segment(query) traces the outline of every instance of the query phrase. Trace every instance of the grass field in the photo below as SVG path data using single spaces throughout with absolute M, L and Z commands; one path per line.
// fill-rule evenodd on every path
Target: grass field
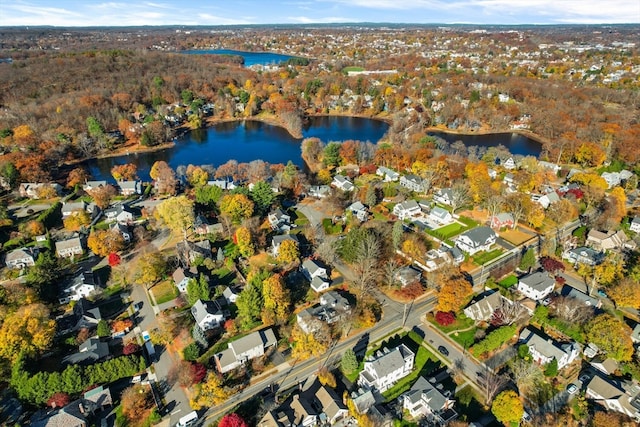
M 153 294 L 158 305 L 172 300 L 177 297 L 179 293 L 177 289 L 173 284 L 171 280 L 165 280 L 152 287 L 150 290 Z
M 475 335 L 478 328 L 474 328 L 464 331 L 456 333 L 452 333 L 449 337 L 465 348 L 471 347 L 475 342 Z
M 350 71 L 364 71 L 364 69 L 363 67 L 353 66 L 349 66 L 342 69 L 342 72 L 347 73 Z
M 473 256 L 473 262 L 477 265 L 483 265 L 496 258 L 503 253 L 503 249 L 495 249 L 488 252 L 481 252 Z
M 454 236 L 462 232 L 466 227 L 456 222 L 453 223 L 448 225 L 434 230 L 435 232 L 440 234 L 446 238 L 449 238 Z
M 518 278 L 514 275 L 510 275 L 498 282 L 498 286 L 499 285 L 507 289 L 514 285 L 518 283 Z

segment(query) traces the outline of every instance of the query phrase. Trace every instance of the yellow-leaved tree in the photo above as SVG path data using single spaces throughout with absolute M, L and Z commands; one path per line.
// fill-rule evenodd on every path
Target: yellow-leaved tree
M 103 257 L 113 253 L 121 251 L 125 246 L 125 242 L 122 234 L 115 230 L 98 230 L 96 231 L 92 231 L 87 240 L 87 245 L 92 252 L 99 256 Z
M 328 346 L 321 342 L 312 334 L 307 334 L 296 324 L 293 329 L 291 335 L 291 341 L 293 344 L 292 356 L 296 359 L 301 360 L 305 360 L 310 358 L 319 356 L 325 353 Z
M 636 309 L 640 309 L 640 283 L 632 278 L 628 277 L 622 280 L 617 284 L 613 286 L 607 291 L 609 296 L 613 299 L 618 307 L 630 307 Z
M 286 264 L 290 264 L 298 261 L 300 254 L 297 241 L 291 240 L 285 240 L 279 245 L 277 260 L 281 263 Z
M 50 318 L 49 311 L 44 304 L 38 303 L 20 306 L 15 312 L 7 314 L 0 328 L 0 356 L 12 362 L 16 360 L 21 353 L 31 357 L 48 348 L 52 342 L 55 332 L 55 321 Z
M 466 303 L 468 298 L 473 294 L 473 291 L 471 283 L 461 275 L 454 275 L 444 280 L 444 281 L 440 288 L 438 295 L 437 311 L 446 312 L 456 312 Z
M 228 216 L 232 221 L 237 222 L 243 219 L 250 218 L 253 214 L 254 208 L 254 204 L 245 194 L 230 194 L 224 196 L 220 199 L 219 206 L 221 213 Z
M 262 286 L 264 305 L 262 313 L 262 319 L 264 324 L 282 323 L 287 320 L 289 313 L 289 308 L 291 303 L 290 294 L 283 281 L 282 276 L 278 274 L 274 274 L 263 281 Z
M 188 230 L 192 228 L 195 220 L 194 206 L 194 202 L 185 196 L 181 195 L 167 199 L 157 206 L 156 211 L 156 217 L 164 222 L 169 228 L 175 232 L 182 232 L 185 239 L 186 239 Z
M 191 407 L 197 410 L 205 407 L 209 407 L 220 404 L 227 400 L 233 393 L 233 390 L 225 386 L 222 377 L 212 371 L 207 376 L 206 380 L 197 386 L 195 396 L 190 400 Z
M 255 252 L 254 246 L 253 246 L 251 233 L 248 228 L 243 226 L 236 229 L 235 236 L 236 242 L 238 246 L 239 251 L 242 256 L 246 258 L 253 256 Z

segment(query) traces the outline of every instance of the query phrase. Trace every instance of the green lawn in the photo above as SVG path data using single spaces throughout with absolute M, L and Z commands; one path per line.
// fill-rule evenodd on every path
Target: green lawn
M 176 298 L 179 294 L 178 290 L 173 284 L 171 280 L 165 280 L 152 287 L 150 291 L 152 292 L 158 305 L 172 300 Z
M 478 328 L 474 327 L 466 331 L 456 333 L 452 333 L 452 334 L 448 336 L 459 344 L 464 348 L 469 348 L 474 344 L 475 340 L 475 334 Z
M 518 278 L 514 275 L 510 275 L 498 282 L 498 285 L 502 286 L 503 288 L 507 288 L 507 289 L 513 286 L 518 283 Z
M 465 228 L 464 226 L 456 222 L 453 223 L 445 226 L 434 230 L 436 232 L 440 234 L 446 238 L 449 238 L 458 234 L 462 232 Z
M 474 325 L 474 320 L 465 316 L 462 311 L 456 315 L 456 321 L 450 325 L 444 326 L 437 323 L 433 317 L 430 314 L 428 318 L 432 324 L 444 333 L 447 334 L 454 331 L 469 328 Z
M 349 66 L 342 69 L 342 72 L 347 73 L 350 71 L 364 71 L 364 69 L 363 67 L 355 66 Z
M 473 228 L 479 225 L 476 221 L 470 218 L 463 216 L 459 216 L 458 221 L 462 222 L 464 224 L 469 228 Z
M 295 210 L 295 217 L 294 224 L 300 226 L 304 226 L 309 224 L 309 220 L 308 219 L 303 213 L 298 210 Z
M 331 219 L 329 218 L 324 218 L 322 222 L 323 227 L 325 232 L 328 234 L 338 234 L 342 232 L 342 224 L 338 223 L 339 224 L 333 224 Z
M 503 249 L 495 249 L 488 252 L 481 252 L 473 255 L 473 262 L 478 265 L 483 265 L 494 259 L 498 257 L 503 253 Z

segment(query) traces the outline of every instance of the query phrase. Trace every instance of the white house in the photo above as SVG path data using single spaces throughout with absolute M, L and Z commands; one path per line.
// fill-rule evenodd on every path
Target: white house
M 476 321 L 486 321 L 490 320 L 494 313 L 504 301 L 508 301 L 498 292 L 493 292 L 492 294 L 486 295 L 480 299 L 466 307 L 464 310 L 464 314 L 468 317 Z
M 543 299 L 553 291 L 555 284 L 555 278 L 550 277 L 548 273 L 539 271 L 532 273 L 519 279 L 517 286 L 517 290 L 527 297 L 533 299 L 531 300 L 539 301 Z
M 228 314 L 223 311 L 219 304 L 215 301 L 205 301 L 198 299 L 191 308 L 191 312 L 194 318 L 196 323 L 203 332 L 214 328 L 222 324 L 225 320 Z
M 400 284 L 403 287 L 413 284 L 420 281 L 423 274 L 418 270 L 410 266 L 406 266 L 397 270 L 394 277 Z
M 232 190 L 236 188 L 238 186 L 230 179 L 219 179 L 215 180 L 208 180 L 207 185 L 211 186 L 215 186 L 220 188 L 223 190 Z
M 96 181 L 87 181 L 83 186 L 83 190 L 87 192 L 103 187 L 107 185 L 107 181 L 105 180 L 98 180 Z
M 422 212 L 421 208 L 418 203 L 414 200 L 409 200 L 396 204 L 393 209 L 393 214 L 397 216 L 399 220 L 402 220 L 419 216 Z
M 413 369 L 415 354 L 407 347 L 403 344 L 391 350 L 385 347 L 379 350 L 373 355 L 368 357 L 364 363 L 364 368 L 358 378 L 358 385 L 368 389 L 376 389 L 381 393 L 392 387 L 397 381 L 411 373 Z
M 39 252 L 38 248 L 32 247 L 25 247 L 16 249 L 8 253 L 5 258 L 5 263 L 8 268 L 15 269 L 23 269 L 35 265 Z
M 597 265 L 603 261 L 604 257 L 604 253 L 596 250 L 592 248 L 583 246 L 565 251 L 563 254 L 563 258 L 566 259 L 575 264 L 581 263 L 592 266 Z
M 449 421 L 455 418 L 457 414 L 453 409 L 455 402 L 443 394 L 441 383 L 437 383 L 434 378 L 433 384 L 421 375 L 408 392 L 402 395 L 403 408 L 409 412 L 413 418 L 418 419 L 418 418 L 427 417 L 433 418 L 440 425 L 444 425 Z
M 640 216 L 635 216 L 630 223 L 630 228 L 629 226 L 630 231 L 637 233 L 640 233 Z
M 533 361 L 541 365 L 545 365 L 549 363 L 555 358 L 558 365 L 558 369 L 562 369 L 578 358 L 580 354 L 580 346 L 577 342 L 565 343 L 560 343 L 548 338 L 543 337 L 529 328 L 524 328 L 518 339 L 527 346 L 532 357 Z
M 443 188 L 445 189 L 440 189 L 434 194 L 433 198 L 436 202 L 447 205 L 451 205 L 453 198 L 453 193 L 451 188 Z
M 187 293 L 187 287 L 188 283 L 191 278 L 197 278 L 198 273 L 197 268 L 193 267 L 187 270 L 186 270 L 179 266 L 172 275 L 173 280 L 175 285 L 178 289 L 180 293 Z
M 512 170 L 516 168 L 516 164 L 513 158 L 511 157 L 509 157 L 502 165 L 505 169 L 510 170 Z
M 325 268 L 321 266 L 311 259 L 308 259 L 303 262 L 301 266 L 301 270 L 305 276 L 310 282 L 311 286 L 316 292 L 320 292 L 329 288 L 331 281 Z
M 82 245 L 81 241 L 79 237 L 74 237 L 69 239 L 55 242 L 56 254 L 60 257 L 73 257 L 76 255 L 82 255 L 84 251 Z
M 423 179 L 417 176 L 418 175 L 409 174 L 401 177 L 400 180 L 400 185 L 412 191 L 416 192 L 423 193 L 427 190 L 425 187 Z
M 309 187 L 308 193 L 310 197 L 320 198 L 324 198 L 328 196 L 331 192 L 331 190 L 330 186 L 326 185 L 315 185 Z
M 369 214 L 367 208 L 364 204 L 359 201 L 356 201 L 347 207 L 347 211 L 351 212 L 359 221 L 363 222 L 367 221 Z
M 272 229 L 281 232 L 286 232 L 290 231 L 292 227 L 291 222 L 291 217 L 280 209 L 276 209 L 268 214 L 268 220 L 270 225 Z
M 602 378 L 601 376 L 595 375 L 588 384 L 586 389 L 585 396 L 588 400 L 592 400 L 601 405 L 609 411 L 613 411 L 622 413 L 632 418 L 640 424 L 640 386 L 634 382 L 625 382 Z
M 470 255 L 472 255 L 480 251 L 487 251 L 496 241 L 497 235 L 490 227 L 482 226 L 467 231 L 459 236 L 456 240 L 456 246 Z
M 536 201 L 545 209 L 549 208 L 549 206 L 560 201 L 560 197 L 558 195 L 555 191 L 540 196 Z
M 272 251 L 273 255 L 277 257 L 278 255 L 279 249 L 281 244 L 286 240 L 290 240 L 294 241 L 299 247 L 299 241 L 296 235 L 294 234 L 286 234 L 282 235 L 277 235 L 272 238 Z
M 268 348 L 273 347 L 278 343 L 271 328 L 270 328 L 262 331 L 257 331 L 243 337 L 228 344 L 228 348 L 219 353 L 214 356 L 217 368 L 220 373 L 225 373 L 230 371 L 255 358 L 263 356 Z
M 130 196 L 135 194 L 142 195 L 142 182 L 138 180 L 129 180 L 125 181 L 121 181 L 117 183 L 120 189 L 120 193 L 124 196 Z
M 223 291 L 222 295 L 226 300 L 228 304 L 231 304 L 236 302 L 239 295 L 239 292 L 233 288 L 227 286 Z
M 376 171 L 376 175 L 383 177 L 383 181 L 386 182 L 393 182 L 397 181 L 400 177 L 399 173 L 393 170 L 383 166 L 379 166 Z
M 104 214 L 107 221 L 115 221 L 119 223 L 124 224 L 131 223 L 135 219 L 135 215 L 129 206 L 123 204 L 119 204 L 112 207 L 105 209 Z
M 453 218 L 450 212 L 445 209 L 438 206 L 434 206 L 429 213 L 429 219 L 437 223 L 442 225 L 447 224 L 453 221 Z
M 322 322 L 329 324 L 337 323 L 351 312 L 351 308 L 348 300 L 335 291 L 329 291 L 322 295 L 320 299 L 320 304 L 303 310 L 296 315 L 296 319 L 301 329 L 306 333 L 311 333 L 315 331 Z
M 82 298 L 86 298 L 98 291 L 99 287 L 96 282 L 93 273 L 89 272 L 82 272 L 71 280 L 61 291 L 61 295 L 59 298 L 59 304 L 65 304 L 71 301 L 77 301 Z
M 348 178 L 342 175 L 335 175 L 331 184 L 331 186 L 333 186 L 343 191 L 347 192 L 351 191 L 355 188 Z

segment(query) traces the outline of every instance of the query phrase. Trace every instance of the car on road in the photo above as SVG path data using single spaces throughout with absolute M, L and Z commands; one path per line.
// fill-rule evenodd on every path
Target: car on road
M 578 389 L 577 385 L 573 383 L 572 383 L 567 386 L 567 392 L 571 395 L 576 393 Z
M 144 331 L 142 331 L 141 336 L 142 334 L 143 341 L 148 342 L 146 341 L 150 341 L 150 336 L 148 331 L 146 330 Z
M 442 354 L 446 356 L 450 355 L 449 354 L 449 352 L 447 348 L 441 345 L 442 346 L 438 346 L 437 350 Z

